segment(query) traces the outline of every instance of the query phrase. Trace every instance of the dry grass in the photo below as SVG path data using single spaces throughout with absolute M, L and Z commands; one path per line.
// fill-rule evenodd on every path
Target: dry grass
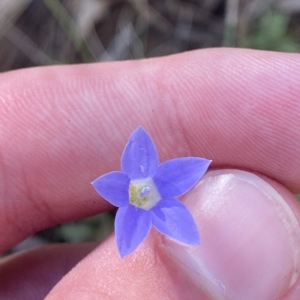
M 293 51 L 299 48 L 299 22 L 290 22 L 290 18 L 296 15 L 300 8 L 294 1 L 254 0 L 188 0 L 184 1 L 176 0 L 79 0 L 2 0 L 0 6 L 0 71 L 15 69 L 39 65 L 74 63 L 111 60 L 134 59 L 145 57 L 160 56 L 194 49 L 226 45 L 231 46 L 252 46 L 248 41 L 252 41 L 257 33 L 264 40 L 262 29 L 264 25 L 260 25 L 269 11 L 276 9 L 283 17 L 287 23 L 283 33 L 278 39 L 291 35 L 295 35 Z M 254 46 L 259 48 L 260 44 L 255 42 Z M 267 22 L 274 22 L 269 18 Z M 266 39 L 269 33 L 265 33 Z

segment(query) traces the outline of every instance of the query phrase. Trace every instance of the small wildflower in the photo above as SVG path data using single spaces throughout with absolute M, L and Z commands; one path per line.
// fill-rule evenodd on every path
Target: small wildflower
M 121 257 L 126 256 L 136 249 L 141 242 L 145 239 L 150 230 L 152 225 L 160 232 L 174 239 L 187 244 L 200 244 L 200 239 L 199 232 L 192 216 L 183 203 L 175 199 L 190 190 L 205 173 L 211 161 L 203 158 L 195 157 L 189 157 L 177 158 L 166 161 L 159 165 L 159 160 L 156 148 L 149 134 L 142 127 L 138 127 L 131 135 L 122 155 L 121 164 L 122 171 L 115 171 L 101 176 L 92 182 L 92 184 L 98 193 L 113 205 L 119 207 L 116 215 L 115 224 L 116 241 Z

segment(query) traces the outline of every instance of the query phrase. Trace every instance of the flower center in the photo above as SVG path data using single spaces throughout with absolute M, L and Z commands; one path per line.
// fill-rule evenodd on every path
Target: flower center
M 130 204 L 143 209 L 148 210 L 155 206 L 157 203 L 161 198 L 161 197 L 155 185 L 155 184 L 151 178 L 145 178 L 147 179 L 142 179 L 134 180 L 130 181 L 129 190 L 129 200 Z

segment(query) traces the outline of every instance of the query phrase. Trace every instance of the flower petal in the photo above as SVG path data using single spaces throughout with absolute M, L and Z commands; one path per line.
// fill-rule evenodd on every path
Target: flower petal
M 121 258 L 129 254 L 136 249 L 139 244 L 145 239 L 149 232 L 151 227 L 151 216 L 150 212 L 136 207 L 131 205 L 120 208 L 117 212 L 115 222 L 115 229 L 117 244 Z
M 173 159 L 166 161 L 160 165 L 153 179 L 157 187 L 162 198 L 175 198 L 185 193 L 193 187 L 197 182 L 206 172 L 211 161 L 203 158 L 195 157 L 185 157 Z
M 120 207 L 125 206 L 129 204 L 129 186 L 130 180 L 128 176 L 122 172 L 117 171 L 108 173 L 95 179 L 92 183 L 95 189 L 99 194 L 113 205 Z
M 158 154 L 155 146 L 149 134 L 141 127 L 139 127 L 132 133 L 122 155 L 121 163 L 122 167 L 122 171 L 127 174 L 132 180 L 135 179 L 151 177 L 154 175 L 157 170 L 159 162 L 158 158 Z
M 194 220 L 192 216 L 184 204 L 177 200 L 173 199 L 163 199 L 151 210 L 152 222 L 155 228 L 162 233 L 181 242 L 189 244 L 200 244 L 200 238 L 198 230 Z

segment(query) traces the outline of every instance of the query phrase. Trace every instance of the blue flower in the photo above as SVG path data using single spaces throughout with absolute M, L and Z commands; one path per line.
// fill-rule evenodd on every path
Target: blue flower
M 160 232 L 183 243 L 196 245 L 200 243 L 200 238 L 198 230 L 192 216 L 183 203 L 175 199 L 190 190 L 205 173 L 211 161 L 203 158 L 193 157 L 186 157 L 173 159 L 166 161 L 159 165 L 159 160 L 156 148 L 149 134 L 142 127 L 138 127 L 131 135 L 122 155 L 121 164 L 122 171 L 111 172 L 101 176 L 92 182 L 92 184 L 98 193 L 113 205 L 119 207 L 116 215 L 115 224 L 116 241 L 121 257 L 126 256 L 136 249 L 141 242 L 145 239 L 150 230 L 152 225 Z

